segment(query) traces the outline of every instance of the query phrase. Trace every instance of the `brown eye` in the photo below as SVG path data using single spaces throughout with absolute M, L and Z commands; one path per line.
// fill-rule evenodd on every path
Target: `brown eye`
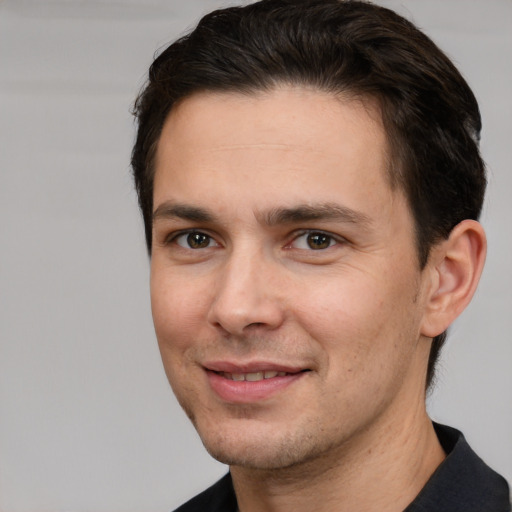
M 331 246 L 333 241 L 332 237 L 328 235 L 323 233 L 314 232 L 307 235 L 306 241 L 309 248 L 314 250 L 318 250 L 325 249 Z
M 210 237 L 202 233 L 189 233 L 187 237 L 187 242 L 190 247 L 196 249 L 207 248 L 210 242 Z
M 214 240 L 208 235 L 203 232 L 193 232 L 183 233 L 175 238 L 175 243 L 181 247 L 188 249 L 202 249 L 210 247 L 215 244 Z
M 339 237 L 334 236 L 328 233 L 320 231 L 306 231 L 295 238 L 290 246 L 295 249 L 306 250 L 311 250 L 318 251 L 330 248 L 334 245 L 342 243 Z

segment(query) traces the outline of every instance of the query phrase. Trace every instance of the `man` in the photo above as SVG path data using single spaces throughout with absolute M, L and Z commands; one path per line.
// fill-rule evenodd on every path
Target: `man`
M 484 165 L 478 151 L 480 117 L 475 97 L 455 67 L 427 37 L 392 11 L 363 2 L 266 0 L 247 6 L 216 11 L 204 17 L 192 33 L 171 45 L 152 64 L 148 82 L 134 106 L 139 125 L 132 161 L 151 260 L 151 297 L 155 328 L 166 372 L 175 393 L 212 457 L 230 465 L 230 474 L 182 507 L 179 511 L 440 511 L 510 511 L 508 484 L 474 454 L 458 431 L 432 423 L 425 410 L 425 396 L 447 328 L 472 299 L 485 260 L 486 242 L 479 218 L 485 187 Z

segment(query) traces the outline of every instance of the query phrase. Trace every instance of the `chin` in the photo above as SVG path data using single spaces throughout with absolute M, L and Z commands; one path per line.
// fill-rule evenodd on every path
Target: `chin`
M 304 460 L 299 454 L 272 448 L 267 446 L 263 451 L 261 446 L 246 446 L 239 448 L 228 448 L 220 446 L 209 446 L 205 444 L 207 450 L 211 456 L 220 462 L 228 465 L 242 467 L 247 469 L 264 470 L 277 470 L 292 467 Z
M 197 430 L 206 449 L 211 456 L 222 463 L 229 465 L 258 470 L 276 470 L 290 468 L 301 464 L 318 457 L 330 449 L 326 446 L 319 446 L 315 441 L 315 436 L 310 435 L 306 432 L 284 432 L 278 433 L 275 428 L 256 431 L 249 428 L 240 427 L 236 433 L 227 429 L 215 432 L 207 429 L 202 432 L 200 428 Z

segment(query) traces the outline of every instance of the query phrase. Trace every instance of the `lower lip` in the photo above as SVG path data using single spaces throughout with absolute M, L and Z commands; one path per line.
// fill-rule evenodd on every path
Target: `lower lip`
M 226 378 L 215 372 L 207 370 L 207 374 L 211 388 L 222 400 L 233 403 L 244 404 L 261 401 L 269 398 L 282 391 L 305 375 L 305 372 L 276 377 L 253 382 L 247 381 L 236 381 Z

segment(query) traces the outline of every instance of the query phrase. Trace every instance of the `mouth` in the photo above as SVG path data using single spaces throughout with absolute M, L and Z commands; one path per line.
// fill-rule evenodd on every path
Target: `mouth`
M 288 373 L 288 372 L 272 370 L 268 370 L 264 371 L 253 372 L 243 373 L 239 373 L 217 372 L 220 376 L 233 381 L 241 381 L 256 382 L 268 379 L 279 377 L 285 377 L 294 373 Z M 307 370 L 301 370 L 304 371 L 309 371 Z
M 236 365 L 228 363 L 215 363 L 205 367 L 211 389 L 223 402 L 245 404 L 262 401 L 283 392 L 298 381 L 311 370 L 309 369 L 286 367 L 280 365 L 264 364 Z

